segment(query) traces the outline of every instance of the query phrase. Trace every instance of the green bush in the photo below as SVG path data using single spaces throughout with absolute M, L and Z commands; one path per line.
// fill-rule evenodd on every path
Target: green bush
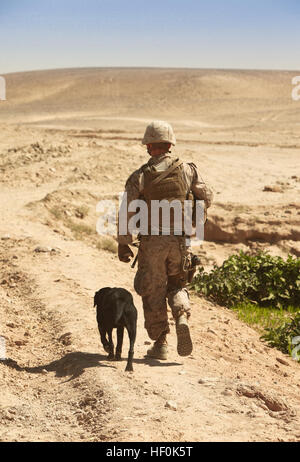
M 278 349 L 284 353 L 291 354 L 294 347 L 296 346 L 292 344 L 292 339 L 300 335 L 300 311 L 297 314 L 277 328 L 269 328 L 265 329 L 265 334 L 261 338 L 266 341 L 269 345 Z
M 200 268 L 191 285 L 196 292 L 210 298 L 219 304 L 230 307 L 236 306 L 239 303 L 247 302 L 257 304 L 261 306 L 270 306 L 278 308 L 282 308 L 289 306 L 300 307 L 300 259 L 290 256 L 285 260 L 280 257 L 274 257 L 265 252 L 260 252 L 255 255 L 249 255 L 241 251 L 239 254 L 230 256 L 220 267 L 215 265 L 213 270 L 209 273 L 205 272 L 203 267 Z

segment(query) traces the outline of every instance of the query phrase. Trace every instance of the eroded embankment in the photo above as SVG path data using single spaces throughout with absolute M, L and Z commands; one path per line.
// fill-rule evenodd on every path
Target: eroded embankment
M 205 238 L 207 241 L 228 243 L 235 244 L 241 243 L 246 244 L 250 241 L 257 241 L 272 245 L 279 245 L 296 256 L 300 256 L 300 249 L 299 245 L 300 237 L 300 203 L 290 203 L 290 204 L 270 207 L 266 206 L 248 206 L 236 204 L 215 204 L 210 212 L 208 221 L 205 226 Z

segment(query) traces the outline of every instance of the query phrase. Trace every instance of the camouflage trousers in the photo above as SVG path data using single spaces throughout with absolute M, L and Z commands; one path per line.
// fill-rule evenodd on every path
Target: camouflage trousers
M 180 246 L 184 241 L 184 238 L 177 236 L 142 236 L 138 256 L 138 270 L 135 277 L 134 283 L 134 287 L 137 293 L 142 297 L 145 323 L 144 325 L 148 333 L 149 337 L 153 340 L 157 340 L 161 334 L 170 332 L 168 319 L 167 306 L 167 299 L 172 312 L 172 314 L 175 319 L 181 314 L 186 312 L 189 317 L 190 313 L 190 304 L 188 290 L 175 282 L 179 279 L 177 277 L 182 271 L 182 252 Z

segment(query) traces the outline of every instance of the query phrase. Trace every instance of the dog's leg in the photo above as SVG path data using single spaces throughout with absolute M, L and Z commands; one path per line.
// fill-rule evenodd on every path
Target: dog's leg
M 122 349 L 123 341 L 124 327 L 118 327 L 117 330 L 117 340 L 116 355 L 115 359 L 119 361 L 121 360 Z
M 100 327 L 98 323 L 98 328 L 100 335 L 101 342 L 105 351 L 105 352 L 109 353 L 109 342 L 107 340 L 106 334 L 106 330 Z
M 113 360 L 114 358 L 114 346 L 112 338 L 112 330 L 111 328 L 108 332 L 109 342 L 109 354 L 107 359 L 109 360 Z
M 131 327 L 127 328 L 129 337 L 130 344 L 130 348 L 129 348 L 127 365 L 125 371 L 133 372 L 133 361 L 134 351 L 134 347 L 136 336 L 136 327 L 134 326 L 129 326 Z

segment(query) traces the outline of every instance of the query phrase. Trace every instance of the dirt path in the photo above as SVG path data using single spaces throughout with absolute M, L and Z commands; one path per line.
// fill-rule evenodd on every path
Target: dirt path
M 1 308 L 5 313 L 2 331 L 6 339 L 8 360 L 0 364 L 1 397 L 0 428 L 2 441 L 271 441 L 297 441 L 300 437 L 298 422 L 300 406 L 299 397 L 300 370 L 298 365 L 280 353 L 263 346 L 256 332 L 236 320 L 233 313 L 198 298 L 193 298 L 193 314 L 191 325 L 194 342 L 193 355 L 184 359 L 177 356 L 174 328 L 170 337 L 170 355 L 167 362 L 145 360 L 143 356 L 147 347 L 140 299 L 134 296 L 139 315 L 134 368 L 136 372 L 129 374 L 124 372 L 126 362 L 114 363 L 107 362 L 98 337 L 92 298 L 96 289 L 113 283 L 131 290 L 134 271 L 118 261 L 115 255 L 92 248 L 83 242 L 64 238 L 43 224 L 29 222 L 23 207 L 26 203 L 40 199 L 55 186 L 49 185 L 43 189 L 27 188 L 15 195 L 15 191 L 7 189 L 1 195 L 1 215 L 3 219 L 0 226 L 1 248 Z M 35 252 L 37 246 L 56 249 L 48 252 Z M 125 338 L 124 357 L 127 352 L 129 342 Z
M 168 362 L 144 359 L 149 343 L 144 327 L 141 300 L 133 291 L 134 270 L 117 260 L 113 239 L 103 244 L 95 231 L 97 201 L 101 199 L 116 199 L 130 173 L 149 159 L 140 141 L 146 123 L 152 118 L 169 120 L 174 126 L 178 143 L 173 153 L 185 161 L 197 163 L 201 175 L 214 191 L 214 204 L 209 212 L 212 239 L 197 250 L 206 269 L 241 250 L 265 249 L 276 255 L 299 254 L 299 138 L 299 107 L 289 98 L 292 73 L 223 71 L 124 69 L 78 69 L 7 75 L 8 98 L 0 109 L 0 346 L 5 342 L 7 360 L 0 362 L 0 441 L 299 441 L 300 389 L 300 367 L 288 357 L 262 343 L 257 332 L 236 319 L 234 312 L 193 296 L 191 326 L 194 348 L 192 356 L 180 359 L 176 351 L 175 327 L 172 319 Z M 103 286 L 123 286 L 133 293 L 139 315 L 133 374 L 125 373 L 128 339 L 124 337 L 123 362 L 108 362 L 100 343 L 93 300 L 94 292 Z

